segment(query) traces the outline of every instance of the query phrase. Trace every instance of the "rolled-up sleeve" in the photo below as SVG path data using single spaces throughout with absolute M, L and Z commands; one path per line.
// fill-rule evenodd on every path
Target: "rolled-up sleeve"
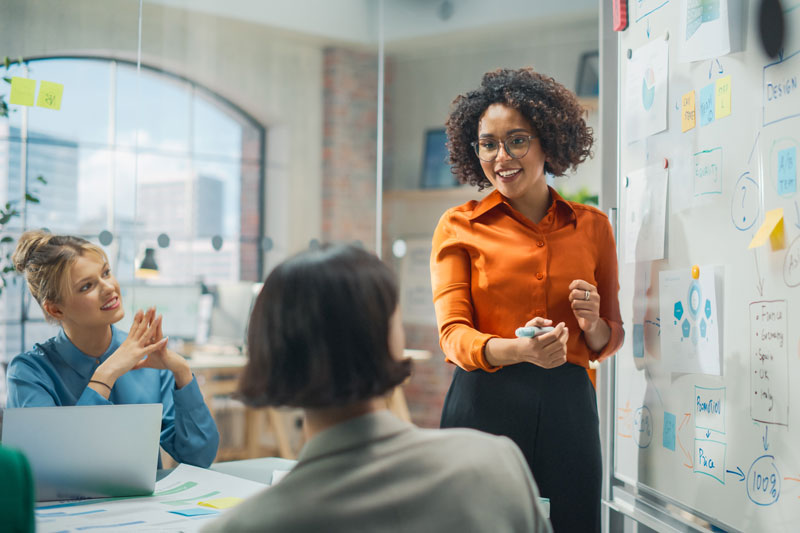
M 470 288 L 471 264 L 468 250 L 457 239 L 450 220 L 450 213 L 446 212 L 441 218 L 433 236 L 430 266 L 433 298 L 439 333 L 440 345 L 447 360 L 468 371 L 479 369 L 492 372 L 502 368 L 490 365 L 486 360 L 484 351 L 486 342 L 497 335 L 482 333 L 474 328 L 473 316 L 474 311 Z
M 219 442 L 219 434 L 215 423 L 205 403 L 196 378 L 181 389 L 176 389 L 173 374 L 167 371 L 162 371 L 161 393 L 163 408 L 161 439 L 161 445 L 176 461 L 204 468 L 209 466 L 216 456 Z
M 608 324 L 611 334 L 606 346 L 599 352 L 590 352 L 590 360 L 601 361 L 615 354 L 620 348 L 624 341 L 624 333 L 619 304 L 619 296 L 618 265 L 616 251 L 616 246 L 610 223 L 606 218 L 597 241 L 599 248 L 598 253 L 599 259 L 595 273 L 600 301 L 600 317 Z

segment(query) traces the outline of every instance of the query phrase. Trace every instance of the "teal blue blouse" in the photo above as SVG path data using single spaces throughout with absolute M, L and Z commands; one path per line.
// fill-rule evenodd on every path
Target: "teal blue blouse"
M 128 334 L 112 326 L 112 341 L 104 354 L 99 358 L 89 356 L 80 351 L 69 339 L 63 330 L 46 342 L 34 345 L 33 349 L 18 355 L 10 363 L 7 370 L 8 394 L 7 407 L 26 407 L 158 403 L 163 405 L 162 425 L 160 444 L 176 461 L 207 468 L 215 458 L 219 441 L 219 434 L 215 423 L 204 401 L 195 377 L 182 389 L 176 389 L 172 371 L 147 368 L 127 372 L 116 381 L 107 400 L 87 385 L 96 368 L 113 354 Z

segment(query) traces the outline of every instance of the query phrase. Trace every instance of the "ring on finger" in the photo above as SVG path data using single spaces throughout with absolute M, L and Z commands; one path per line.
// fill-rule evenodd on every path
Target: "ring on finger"
M 590 292 L 589 290 L 585 290 L 585 294 L 584 299 L 585 301 L 589 301 L 590 299 Z

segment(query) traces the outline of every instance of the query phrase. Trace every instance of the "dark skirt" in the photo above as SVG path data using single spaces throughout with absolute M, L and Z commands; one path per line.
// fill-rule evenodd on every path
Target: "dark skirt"
M 554 369 L 546 369 L 530 364 L 522 363 L 503 368 L 493 373 L 479 370 L 468 372 L 457 367 L 443 407 L 441 428 L 466 427 L 509 437 L 521 448 L 542 496 L 550 499 L 550 517 L 555 532 L 600 532 L 602 464 L 595 390 L 584 368 L 570 363 Z

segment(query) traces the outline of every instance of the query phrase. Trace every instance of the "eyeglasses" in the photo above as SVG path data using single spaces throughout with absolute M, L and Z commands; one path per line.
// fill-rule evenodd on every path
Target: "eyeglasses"
M 511 158 L 518 159 L 522 158 L 528 153 L 530 146 L 530 140 L 537 138 L 532 135 L 511 135 L 503 141 L 487 138 L 470 143 L 473 147 L 478 158 L 485 162 L 491 162 L 495 160 L 499 152 L 499 146 L 502 144 L 506 152 Z

